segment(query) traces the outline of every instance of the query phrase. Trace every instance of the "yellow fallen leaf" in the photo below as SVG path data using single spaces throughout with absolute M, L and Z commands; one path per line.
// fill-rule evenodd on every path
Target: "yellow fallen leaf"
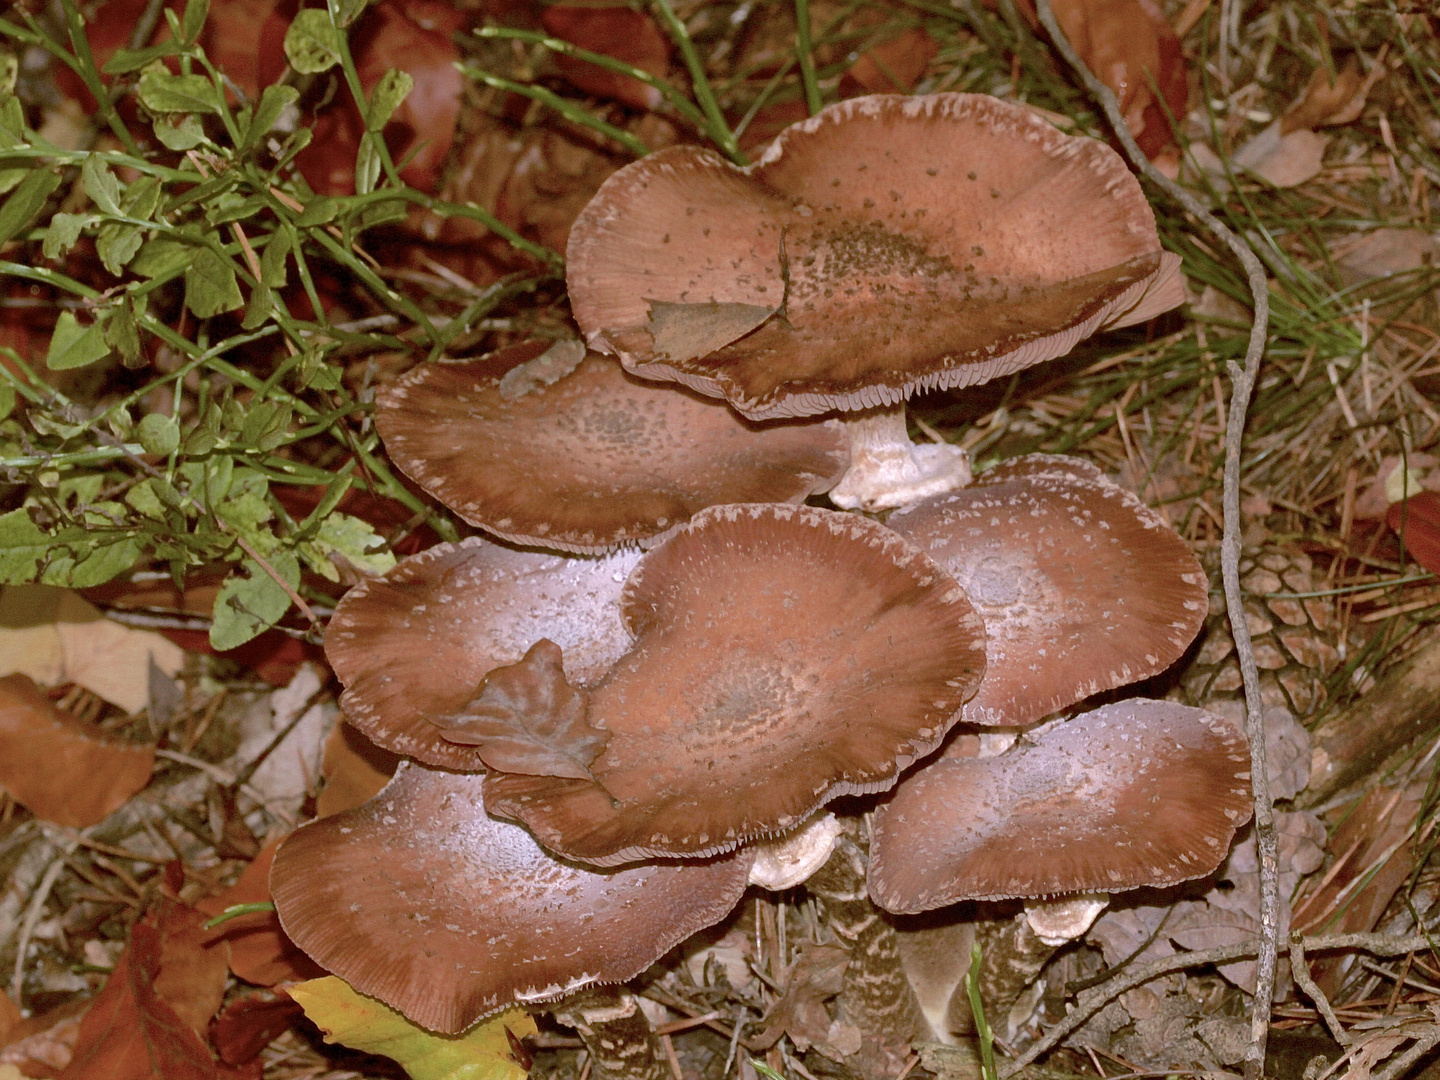
M 290 996 L 302 1006 L 308 1018 L 324 1032 L 326 1041 L 389 1057 L 399 1063 L 414 1080 L 524 1080 L 527 1071 L 514 1060 L 507 1031 L 518 1040 L 537 1031 L 533 1019 L 521 1009 L 511 1009 L 481 1021 L 463 1034 L 445 1035 L 426 1030 L 378 1000 L 359 994 L 340 978 L 329 976 L 286 987 Z
M 180 672 L 185 652 L 160 634 L 124 626 L 105 618 L 98 609 L 70 590 L 40 585 L 25 585 L 0 588 L 0 676 L 19 672 L 48 687 L 72 681 L 129 713 L 137 712 L 147 705 L 149 661 L 170 677 Z

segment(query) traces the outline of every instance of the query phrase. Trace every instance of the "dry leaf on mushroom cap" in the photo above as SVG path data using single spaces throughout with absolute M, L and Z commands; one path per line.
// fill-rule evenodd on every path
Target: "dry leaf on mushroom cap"
M 342 598 L 326 633 L 326 656 L 346 689 L 340 702 L 350 722 L 379 746 L 438 767 L 474 771 L 483 767 L 475 749 L 445 739 L 435 721 L 462 712 L 492 670 L 519 662 L 540 639 L 549 639 L 561 648 L 568 679 L 583 686 L 601 677 L 629 646 L 629 636 L 621 622 L 619 600 L 626 577 L 639 559 L 639 552 L 623 551 L 604 557 L 582 557 L 522 551 L 476 537 L 453 544 L 442 544 L 401 561 L 381 579 L 360 583 Z
M 622 982 L 638 974 L 681 940 L 723 918 L 739 900 L 746 886 L 750 856 L 744 851 L 712 860 L 601 871 L 561 862 L 542 850 L 522 827 L 488 818 L 481 798 L 490 778 L 434 771 L 407 762 L 381 793 L 362 807 L 305 825 L 282 843 L 272 871 L 271 887 L 285 932 L 323 966 L 427 1028 L 451 1034 L 510 1004 L 552 1001 L 590 984 Z
M 1097 140 L 1063 135 L 1026 108 L 981 95 L 939 94 L 916 97 L 872 96 L 841 102 L 784 131 L 757 165 L 739 170 L 709 151 L 681 146 L 650 155 L 611 176 L 570 234 L 567 278 L 576 316 L 589 341 L 646 377 L 672 379 L 727 400 L 748 417 L 765 418 L 894 405 L 918 390 L 973 385 L 1061 354 L 1101 326 L 1126 324 L 1180 303 L 1178 260 L 1161 251 L 1149 205 L 1121 158 Z M 684 305 L 703 317 L 713 305 L 746 305 L 762 321 L 748 331 L 740 320 L 731 339 L 677 336 L 671 328 L 677 313 L 656 304 Z
M 925 555 L 884 527 L 861 517 L 806 507 L 745 505 L 708 508 L 640 562 L 624 589 L 624 617 L 636 641 L 606 676 L 589 690 L 590 720 L 611 735 L 590 769 L 596 781 L 503 774 L 486 786 L 491 811 L 523 821 L 550 850 L 600 866 L 669 855 L 700 857 L 794 827 L 814 809 L 835 796 L 885 790 L 905 766 L 934 749 L 955 721 L 983 671 L 983 628 L 960 587 Z
M 830 487 L 842 474 L 848 460 L 844 433 L 836 423 L 755 424 L 743 420 L 723 405 L 689 393 L 646 383 L 625 373 L 615 361 L 586 351 L 578 341 L 516 345 L 474 362 L 421 365 L 377 395 L 376 425 L 394 462 L 408 475 L 469 522 L 511 542 L 582 553 L 602 552 L 627 542 L 654 543 L 706 505 L 734 502 L 799 502 Z
M 1182 655 L 1202 626 L 1208 607 L 1207 576 L 1185 542 L 1154 512 L 1083 459 L 1037 454 L 1004 462 L 981 475 L 969 489 L 932 498 L 892 514 L 886 525 L 925 551 L 959 581 L 986 622 L 988 670 L 978 693 L 965 705 L 964 720 L 973 723 L 1020 727 L 1093 694 L 1157 675 Z
M 1249 758 L 1244 734 L 1228 721 L 1177 703 L 1136 699 L 1110 705 L 1026 735 L 1014 748 L 993 759 L 941 757 L 907 777 L 875 815 L 869 878 L 871 897 L 888 910 L 905 913 L 928 910 L 967 899 L 994 899 L 1133 889 L 1145 885 L 1169 885 L 1205 875 L 1224 859 L 1235 831 L 1250 815 Z

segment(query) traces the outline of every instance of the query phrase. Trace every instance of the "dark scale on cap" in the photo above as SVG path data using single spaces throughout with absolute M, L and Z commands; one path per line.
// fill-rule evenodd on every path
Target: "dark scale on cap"
M 898 914 L 926 911 L 968 899 L 988 900 L 1171 885 L 1205 875 L 1221 863 L 1236 831 L 1250 816 L 1249 758 L 1245 737 L 1234 724 L 1194 708 L 1168 702 L 1135 699 L 1111 705 L 1023 736 L 1013 748 L 993 758 L 938 758 L 906 777 L 875 815 L 869 876 L 870 895 L 883 907 Z
M 574 312 L 589 342 L 646 377 L 673 380 L 725 400 L 753 419 L 894 406 L 920 390 L 974 385 L 1065 353 L 1096 330 L 1146 319 L 1184 300 L 1178 257 L 1163 253 L 1141 189 L 1121 158 L 1100 141 L 1062 134 L 1026 107 L 981 95 L 937 94 L 917 97 L 875 96 L 843 101 L 782 132 L 759 162 L 741 171 L 708 151 L 678 146 L 649 156 L 613 174 L 581 215 L 570 234 L 567 278 Z M 681 354 L 663 345 L 654 327 L 654 303 L 749 305 L 762 317 Z M 993 180 L 992 198 L 980 200 L 953 179 L 980 171 Z M 673 240 L 660 254 L 653 238 L 664 233 Z
M 746 505 L 708 508 L 676 536 L 644 557 L 625 588 L 624 615 L 636 641 L 589 697 L 590 721 L 611 734 L 605 749 L 590 766 L 595 781 L 509 776 L 496 777 L 486 798 L 491 810 L 523 821 L 548 848 L 602 866 L 653 856 L 708 854 L 793 827 L 831 797 L 886 790 L 904 767 L 937 747 L 983 672 L 983 630 L 961 588 L 930 559 L 877 523 L 852 515 L 806 507 Z
M 392 783 L 360 808 L 307 824 L 285 839 L 276 856 L 269 881 L 284 931 L 311 957 L 361 991 L 394 1007 L 423 1027 L 446 1033 L 458 1033 L 483 1016 L 509 1006 L 555 1000 L 591 984 L 623 982 L 641 972 L 679 942 L 728 915 L 746 888 L 751 858 L 747 851 L 713 860 L 602 872 L 558 861 L 543 851 L 523 828 L 487 817 L 482 802 L 483 778 L 403 764 Z
M 1157 675 L 1182 655 L 1202 626 L 1208 607 L 1207 576 L 1183 540 L 1153 511 L 1086 462 L 1058 456 L 1032 455 L 990 469 L 965 490 L 930 499 L 892 514 L 886 524 L 933 557 L 963 584 L 986 623 L 988 667 L 984 684 L 965 708 L 964 719 L 973 723 L 1022 726 L 1095 693 Z
M 835 423 L 754 424 L 719 403 L 627 376 L 615 361 L 586 352 L 578 341 L 522 344 L 473 362 L 423 364 L 377 395 L 376 424 L 390 456 L 405 473 L 472 524 L 515 543 L 581 553 L 599 553 L 626 543 L 652 544 L 708 504 L 750 501 L 798 502 L 826 490 L 842 475 L 848 459 L 845 435 Z
M 519 551 L 477 537 L 435 547 L 402 561 L 382 578 L 355 586 L 342 598 L 326 633 L 326 655 L 346 690 L 340 701 L 348 719 L 379 746 L 433 765 L 466 771 L 484 768 L 474 749 L 445 740 L 435 722 L 462 712 L 491 670 L 519 662 L 536 642 L 547 637 L 560 647 L 568 680 L 580 687 L 598 679 L 625 650 L 630 638 L 621 622 L 619 602 L 623 582 L 639 558 L 638 551 L 588 558 Z

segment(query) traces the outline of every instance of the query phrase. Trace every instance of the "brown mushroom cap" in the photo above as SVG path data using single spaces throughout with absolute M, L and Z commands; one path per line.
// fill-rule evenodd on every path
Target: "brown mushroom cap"
M 551 1001 L 590 984 L 622 982 L 638 974 L 678 942 L 729 914 L 746 887 L 751 857 L 745 851 L 705 863 L 650 865 L 605 873 L 561 863 L 542 850 L 521 827 L 487 818 L 482 799 L 483 777 L 435 771 L 403 762 L 392 783 L 364 806 L 302 826 L 281 844 L 271 872 L 270 887 L 285 932 L 319 964 L 428 1029 L 459 1033 L 480 1017 L 513 1004 Z
M 983 95 L 943 93 L 916 97 L 872 96 L 843 101 L 783 131 L 757 165 L 737 170 L 711 151 L 679 146 L 651 154 L 610 176 L 569 233 L 567 280 L 575 316 L 592 347 L 615 354 L 637 375 L 681 382 L 758 420 L 901 403 L 918 390 L 971 386 L 1060 355 L 1098 329 L 1183 302 L 1178 258 L 1163 252 L 1143 192 L 1119 155 L 1095 139 L 1063 135 L 1030 109 Z
M 664 855 L 704 856 L 793 827 L 831 797 L 886 790 L 905 766 L 934 749 L 955 721 L 983 671 L 983 629 L 959 586 L 923 554 L 879 524 L 853 515 L 807 507 L 741 505 L 709 508 L 640 562 L 626 587 L 623 614 L 636 640 L 629 651 L 589 694 L 589 720 L 611 734 L 605 749 L 589 766 L 595 781 L 503 775 L 486 786 L 490 811 L 523 821 L 551 851 L 602 866 Z
M 629 636 L 621 622 L 619 601 L 625 578 L 640 557 L 637 552 L 619 552 L 601 559 L 519 551 L 476 537 L 435 547 L 401 561 L 381 579 L 360 583 L 342 598 L 326 633 L 326 655 L 346 689 L 340 701 L 350 722 L 383 748 L 439 767 L 464 770 L 484 768 L 473 748 L 446 741 L 429 717 L 441 718 L 464 711 L 489 671 L 519 662 L 536 642 L 546 637 L 561 647 L 568 679 L 581 686 L 602 676 L 629 645 Z
M 980 475 L 972 486 L 892 513 L 886 525 L 925 551 L 958 579 L 984 618 L 988 637 L 986 679 L 965 707 L 964 720 L 973 723 L 1022 726 L 1095 693 L 1155 675 L 1179 658 L 1198 632 L 1208 611 L 1207 577 L 1184 541 L 1153 511 L 1132 494 L 1105 479 L 1094 465 L 1074 458 L 1036 454 L 1006 462 Z
M 390 456 L 405 473 L 470 523 L 513 543 L 593 554 L 630 542 L 653 543 L 704 506 L 732 502 L 799 502 L 834 485 L 848 464 L 847 439 L 838 422 L 755 425 L 707 398 L 646 383 L 625 373 L 619 364 L 572 342 L 520 344 L 472 362 L 423 364 L 377 394 L 375 422 Z
M 1026 736 L 1009 751 L 989 759 L 940 757 L 907 776 L 875 814 L 868 888 L 878 904 L 895 913 L 921 912 L 967 899 L 988 900 L 1169 885 L 1205 875 L 1221 863 L 1237 828 L 1250 816 L 1249 757 L 1244 734 L 1232 724 L 1201 710 L 1169 702 L 1136 699 L 1109 705 Z

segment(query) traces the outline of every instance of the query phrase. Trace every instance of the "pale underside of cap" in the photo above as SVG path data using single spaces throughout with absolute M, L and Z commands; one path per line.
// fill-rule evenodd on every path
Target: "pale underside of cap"
M 579 686 L 598 680 L 625 651 L 631 639 L 621 620 L 620 599 L 625 579 L 640 557 L 638 552 L 622 551 L 600 558 L 521 551 L 474 536 L 455 544 L 442 544 L 403 560 L 381 579 L 362 583 L 343 596 L 327 629 L 325 654 L 346 688 L 340 701 L 348 719 L 379 746 L 435 766 L 468 771 L 484 768 L 473 748 L 446 741 L 428 717 L 443 718 L 463 711 L 491 670 L 518 662 L 536 642 L 546 637 L 561 647 L 567 679 Z
M 988 673 L 979 691 L 965 706 L 966 722 L 1020 727 L 1096 693 L 1156 675 L 1178 659 L 1196 636 L 1208 610 L 1208 579 L 1186 544 L 1161 517 L 1086 461 L 1041 453 L 1006 462 L 979 476 L 971 487 L 899 510 L 886 523 L 954 574 L 986 620 Z
M 496 778 L 486 792 L 490 810 L 524 822 L 549 849 L 599 866 L 664 855 L 699 857 L 793 828 L 831 797 L 886 790 L 902 769 L 938 746 L 978 681 L 983 665 L 983 629 L 956 583 L 916 549 L 877 523 L 852 515 L 806 507 L 742 505 L 706 509 L 667 543 L 646 554 L 626 585 L 625 614 L 635 644 L 589 695 L 589 720 L 611 735 L 603 753 L 589 766 L 595 781 L 509 775 Z
M 392 782 L 365 806 L 305 825 L 282 843 L 271 871 L 271 889 L 284 930 L 307 954 L 361 992 L 389 1004 L 423 1027 L 446 1033 L 458 1033 L 483 1016 L 509 1006 L 552 1001 L 594 983 L 620 983 L 638 974 L 680 941 L 723 918 L 740 899 L 748 879 L 750 856 L 744 851 L 712 860 L 604 871 L 562 863 L 543 851 L 522 827 L 488 818 L 483 807 L 483 778 L 403 764 Z
M 375 420 L 389 455 L 404 472 L 468 522 L 512 543 L 580 553 L 599 553 L 627 543 L 654 544 L 704 506 L 732 502 L 797 502 L 828 489 L 846 469 L 846 436 L 836 423 L 810 422 L 759 425 L 744 420 L 720 402 L 627 375 L 615 360 L 586 352 L 580 342 L 526 343 L 471 362 L 422 364 L 377 393 Z
M 650 155 L 611 176 L 571 230 L 567 276 L 573 309 L 591 347 L 615 354 L 637 374 L 681 382 L 758 419 L 893 405 L 922 390 L 972 386 L 1063 354 L 1096 330 L 1150 316 L 1183 301 L 1177 258 L 1161 251 L 1151 210 L 1123 160 L 1099 140 L 1063 135 L 1029 109 L 982 95 L 937 94 L 917 97 L 879 96 L 846 100 L 783 132 L 760 162 L 741 171 L 709 151 L 681 146 Z M 688 305 L 698 322 L 692 334 L 675 333 L 676 305 Z
M 988 900 L 1085 892 L 1115 892 L 1145 886 L 1164 886 L 1206 875 L 1221 863 L 1238 828 L 1250 817 L 1249 752 L 1243 733 L 1231 723 L 1195 708 L 1169 702 L 1132 699 L 1052 724 L 1021 739 L 1010 751 L 992 759 L 939 757 L 906 776 L 875 815 L 869 878 L 870 895 L 883 907 L 898 914 L 925 911 L 969 899 Z

